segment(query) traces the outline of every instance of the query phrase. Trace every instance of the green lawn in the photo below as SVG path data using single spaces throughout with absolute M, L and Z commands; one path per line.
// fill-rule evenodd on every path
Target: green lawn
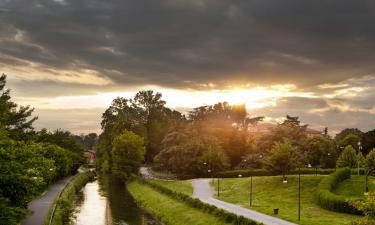
M 356 175 L 352 175 L 350 179 L 344 181 L 337 186 L 333 191 L 333 192 L 337 194 L 346 196 L 350 198 L 355 198 L 364 199 L 365 197 L 364 193 L 365 191 L 365 176 L 361 175 L 361 176 Z M 375 191 L 375 178 L 373 177 L 368 177 L 368 183 L 369 191 Z
M 156 191 L 150 187 L 146 185 L 141 184 L 137 182 L 133 182 L 128 185 L 128 190 L 136 200 L 140 204 L 158 218 L 164 223 L 168 225 L 211 225 L 225 225 L 230 224 L 224 222 L 212 215 L 206 213 L 194 208 L 189 207 L 188 205 L 182 202 L 178 201 Z
M 183 193 L 188 195 L 192 195 L 193 191 L 192 184 L 191 180 L 170 180 L 172 181 L 166 180 L 160 180 L 154 179 L 156 180 L 150 180 L 150 182 L 158 184 L 174 191 Z
M 253 205 L 252 209 L 266 214 L 273 215 L 273 208 L 279 208 L 279 217 L 292 222 L 298 222 L 298 176 L 288 176 L 288 184 L 283 184 L 281 177 L 253 177 Z M 314 199 L 314 192 L 318 184 L 323 177 L 324 176 L 315 176 L 308 175 L 304 176 L 301 176 L 301 224 L 310 225 L 339 225 L 352 224 L 350 222 L 360 217 L 352 215 L 333 212 L 325 210 L 316 205 Z M 220 199 L 229 202 L 249 208 L 249 190 L 250 178 L 229 178 L 220 180 Z M 217 186 L 215 181 L 213 185 Z

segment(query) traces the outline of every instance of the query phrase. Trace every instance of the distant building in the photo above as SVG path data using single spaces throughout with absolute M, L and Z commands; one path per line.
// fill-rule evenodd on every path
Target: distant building
M 277 124 L 267 123 L 260 122 L 255 125 L 253 125 L 249 126 L 248 130 L 251 135 L 256 136 L 262 136 L 267 134 L 271 132 L 271 130 L 277 126 Z M 308 128 L 306 130 L 307 137 L 310 138 L 317 136 L 322 135 L 322 132 L 314 129 Z
M 85 157 L 88 164 L 93 164 L 96 158 L 96 152 L 92 150 L 88 150 L 84 152 L 84 157 Z

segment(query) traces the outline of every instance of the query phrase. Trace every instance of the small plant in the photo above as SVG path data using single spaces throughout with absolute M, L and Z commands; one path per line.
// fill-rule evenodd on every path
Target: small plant
M 366 217 L 364 217 L 358 221 L 357 221 L 352 224 L 359 225 L 375 225 L 375 193 L 373 192 L 369 192 L 366 198 L 366 201 L 364 201 L 354 200 L 350 202 L 352 206 L 363 212 L 364 212 L 365 216 Z

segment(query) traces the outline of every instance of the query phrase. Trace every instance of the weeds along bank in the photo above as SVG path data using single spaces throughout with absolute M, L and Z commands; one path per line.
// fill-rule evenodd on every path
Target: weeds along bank
M 44 225 L 65 225 L 70 223 L 70 217 L 74 210 L 74 200 L 77 193 L 89 182 L 93 180 L 95 176 L 95 172 L 89 172 L 80 173 L 76 175 L 62 191 L 60 195 L 56 198 L 51 206 L 50 210 L 47 217 L 45 219 Z M 52 216 L 52 221 L 51 219 Z
M 136 200 L 138 204 L 144 208 L 165 224 L 175 225 L 194 224 L 225 224 L 248 225 L 258 225 L 259 223 L 249 219 L 228 212 L 211 205 L 204 203 L 197 199 L 190 197 L 189 195 L 174 191 L 161 185 L 144 180 L 138 180 L 128 184 L 128 190 Z

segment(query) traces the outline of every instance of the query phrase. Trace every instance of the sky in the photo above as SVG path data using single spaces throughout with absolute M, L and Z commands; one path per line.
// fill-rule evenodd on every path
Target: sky
M 185 112 L 197 106 L 224 101 L 234 104 L 245 102 L 250 116 L 265 116 L 266 121 L 277 122 L 287 115 L 299 116 L 301 121 L 316 129 L 328 128 L 333 134 L 347 127 L 357 127 L 364 131 L 375 129 L 375 26 L 375 2 L 368 0 L 306 0 L 135 0 L 0 0 L 0 73 L 6 73 L 13 100 L 20 104 L 33 106 L 39 118 L 35 125 L 38 129 L 44 127 L 53 130 L 59 128 L 66 129 L 76 133 L 100 132 L 100 115 L 116 96 L 131 97 L 139 90 L 151 89 L 162 93 L 168 107 Z

